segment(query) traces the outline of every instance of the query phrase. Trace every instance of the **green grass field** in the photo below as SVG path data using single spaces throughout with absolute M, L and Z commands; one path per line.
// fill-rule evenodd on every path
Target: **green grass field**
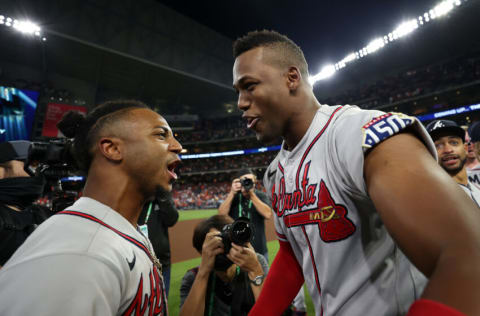
M 181 281 L 186 271 L 200 264 L 200 257 L 176 263 L 172 265 L 171 274 L 170 291 L 168 301 L 170 315 L 179 315 L 180 293 L 180 289 Z M 207 218 L 213 215 L 217 214 L 217 209 L 211 210 L 202 210 L 180 211 L 179 221 L 203 218 Z M 270 263 L 272 262 L 279 248 L 278 240 L 267 242 Z M 307 311 L 308 315 L 312 316 L 315 315 L 313 304 L 307 290 L 305 288 L 306 297 Z

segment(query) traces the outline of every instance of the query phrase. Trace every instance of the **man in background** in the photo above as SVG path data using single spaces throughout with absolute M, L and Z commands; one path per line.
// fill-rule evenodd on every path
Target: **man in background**
M 460 186 L 472 199 L 479 207 L 480 199 L 480 190 L 470 182 L 467 173 L 466 163 L 467 159 L 467 145 L 465 142 L 465 132 L 456 122 L 449 120 L 435 120 L 428 124 L 426 128 L 433 140 L 437 151 L 439 164 Z
M 179 216 L 178 210 L 176 209 L 173 201 L 170 196 L 164 195 L 157 195 L 153 201 L 146 203 L 140 216 L 138 221 L 139 227 L 143 234 L 147 236 L 151 242 L 154 250 L 162 266 L 162 274 L 164 278 L 164 282 L 167 296 L 168 297 L 170 283 L 171 261 L 171 252 L 170 248 L 168 228 L 173 226 L 177 223 Z
M 472 129 L 474 124 L 479 124 L 479 122 L 476 122 L 471 125 L 466 132 L 465 137 L 465 142 L 467 145 L 467 160 L 466 162 L 467 174 L 470 182 L 478 188 L 480 189 L 480 164 L 475 154 L 475 147 L 473 141 L 471 140 L 470 133 Z
M 26 141 L 8 141 L 0 144 L 0 269 L 13 254 L 23 243 L 36 227 L 48 217 L 49 213 L 48 209 L 32 204 L 42 195 L 45 183 L 44 178 L 37 176 L 32 178 L 24 169 L 24 163 L 28 156 L 28 150 L 30 146 L 30 142 Z
M 251 221 L 254 231 L 252 245 L 256 252 L 262 254 L 268 260 L 268 252 L 266 243 L 265 226 L 265 219 L 271 219 L 272 213 L 269 200 L 265 193 L 255 188 L 257 180 L 256 176 L 251 169 L 243 169 L 238 172 L 237 176 L 232 182 L 231 190 L 218 209 L 219 215 L 228 215 L 235 220 L 241 217 L 246 217 Z

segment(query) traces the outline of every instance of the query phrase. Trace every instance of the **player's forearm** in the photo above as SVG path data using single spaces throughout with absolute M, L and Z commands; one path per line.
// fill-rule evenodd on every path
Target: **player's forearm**
M 280 242 L 280 248 L 273 262 L 266 279 L 259 297 L 256 303 L 250 312 L 248 316 L 270 316 L 281 315 L 293 300 L 304 282 L 304 279 L 301 266 L 298 263 L 291 247 L 287 242 Z
M 266 219 L 270 219 L 272 216 L 272 211 L 270 207 L 265 203 L 254 193 L 252 193 L 251 196 L 251 200 L 257 211 L 259 213 Z
M 218 210 L 219 215 L 228 215 L 230 210 L 230 209 L 235 193 L 232 191 L 231 190 L 227 196 L 227 197 L 219 207 Z
M 455 309 L 467 315 L 480 315 L 480 300 L 478 300 L 480 293 L 479 287 L 480 281 L 480 250 L 473 247 L 468 248 L 466 245 L 459 245 L 443 251 L 439 258 L 426 288 L 423 293 L 422 298 L 431 300 L 442 303 Z
M 189 293 L 183 305 L 180 310 L 179 316 L 203 316 L 205 308 L 205 297 L 207 289 L 209 274 L 204 273 L 199 271 L 193 283 Z

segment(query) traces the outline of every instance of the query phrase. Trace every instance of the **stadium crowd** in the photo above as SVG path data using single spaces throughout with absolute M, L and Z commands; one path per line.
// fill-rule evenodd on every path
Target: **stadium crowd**
M 409 70 L 393 75 L 386 76 L 372 84 L 366 84 L 358 88 L 349 90 L 337 96 L 328 98 L 322 101 L 328 104 L 354 104 L 364 108 L 370 109 L 379 106 L 398 102 L 415 97 L 428 94 L 480 80 L 480 58 L 477 51 L 468 55 L 455 58 L 444 62 Z

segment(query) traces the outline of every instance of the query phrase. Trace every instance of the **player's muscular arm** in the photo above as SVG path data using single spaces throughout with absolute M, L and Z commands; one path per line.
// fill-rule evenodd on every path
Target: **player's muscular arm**
M 480 241 L 480 212 L 473 202 L 451 178 L 448 174 L 443 171 L 428 152 L 422 142 L 410 133 L 402 133 L 385 140 L 369 152 L 365 158 L 364 174 L 369 194 L 389 232 L 412 262 L 430 279 L 422 297 L 446 304 L 468 315 L 480 315 Z

